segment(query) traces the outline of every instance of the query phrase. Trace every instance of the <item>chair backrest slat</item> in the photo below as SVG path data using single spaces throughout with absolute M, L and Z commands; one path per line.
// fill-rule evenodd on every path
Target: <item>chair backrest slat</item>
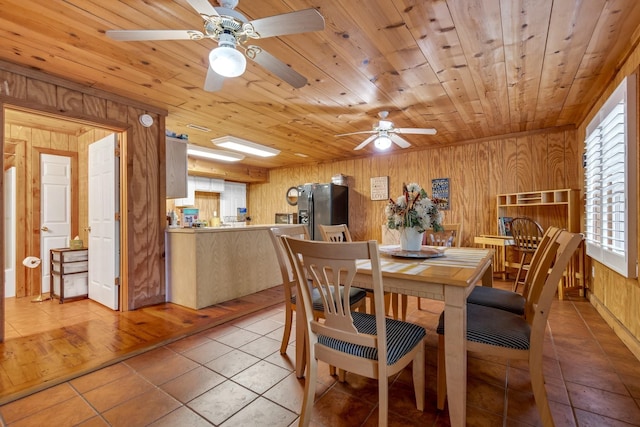
M 461 243 L 461 234 L 462 226 L 459 224 L 442 224 L 443 231 L 425 230 L 423 238 L 423 245 L 450 247 L 460 247 Z
M 341 224 L 337 225 L 318 225 L 323 241 L 340 242 L 353 242 L 348 228 L 346 224 Z

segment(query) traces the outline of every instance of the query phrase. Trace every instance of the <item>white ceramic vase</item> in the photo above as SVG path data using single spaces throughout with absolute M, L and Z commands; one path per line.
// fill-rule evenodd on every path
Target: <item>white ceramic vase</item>
M 400 235 L 400 244 L 402 250 L 411 251 L 419 251 L 421 248 L 423 236 L 423 233 L 417 231 L 417 228 L 413 227 L 409 228 L 402 228 Z

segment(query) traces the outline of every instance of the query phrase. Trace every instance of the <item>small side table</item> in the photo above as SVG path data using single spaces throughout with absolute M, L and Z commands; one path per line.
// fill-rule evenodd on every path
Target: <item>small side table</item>
M 515 244 L 511 236 L 486 235 L 482 235 L 474 237 L 474 243 L 481 245 L 484 249 L 488 246 L 495 249 L 493 267 L 493 274 L 500 274 L 503 280 L 507 280 L 507 274 L 506 267 L 511 266 L 507 261 L 507 256 L 506 252 L 507 246 L 511 246 Z
M 50 249 L 51 270 L 50 268 L 50 286 L 52 298 L 59 298 L 59 303 L 80 299 L 88 298 L 88 248 L 75 249 L 67 248 Z

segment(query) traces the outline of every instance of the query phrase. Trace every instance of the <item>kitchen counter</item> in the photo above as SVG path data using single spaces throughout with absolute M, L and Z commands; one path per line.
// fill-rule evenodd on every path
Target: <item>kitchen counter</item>
M 259 225 L 193 228 L 170 228 L 166 230 L 166 257 L 167 297 L 170 302 L 196 309 L 203 308 L 283 284 L 275 252 L 269 233 L 270 227 L 287 225 L 272 225 Z

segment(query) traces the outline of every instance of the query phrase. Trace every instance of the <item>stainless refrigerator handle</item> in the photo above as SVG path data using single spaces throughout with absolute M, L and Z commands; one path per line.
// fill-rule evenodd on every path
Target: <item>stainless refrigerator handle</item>
M 311 240 L 315 240 L 315 207 L 313 204 L 313 193 L 312 188 L 308 193 L 307 199 L 308 217 L 308 224 L 309 232 Z

